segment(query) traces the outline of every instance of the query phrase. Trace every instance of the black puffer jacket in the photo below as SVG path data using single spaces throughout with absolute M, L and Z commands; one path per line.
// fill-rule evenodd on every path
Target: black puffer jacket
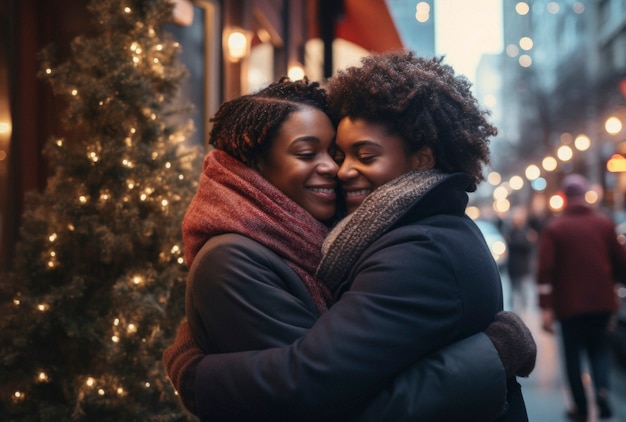
M 501 411 L 506 390 L 503 371 L 496 352 L 482 333 L 503 305 L 499 272 L 477 227 L 464 213 L 467 200 L 464 176 L 454 176 L 446 179 L 410 208 L 401 223 L 380 238 L 361 256 L 345 285 L 349 289 L 335 305 L 315 323 L 315 308 L 294 273 L 268 250 L 249 240 L 233 235 L 225 235 L 212 240 L 194 263 L 188 313 L 191 325 L 205 324 L 207 337 L 199 342 L 215 352 L 262 349 L 287 343 L 307 332 L 289 347 L 252 352 L 212 354 L 203 359 L 198 369 L 197 384 L 197 403 L 202 420 L 348 420 L 369 404 L 371 413 L 357 417 L 366 420 L 493 420 Z M 449 344 L 472 335 L 477 336 L 421 363 L 409 370 L 412 363 Z M 391 385 L 394 375 L 404 372 L 392 392 L 384 390 Z M 405 381 L 412 375 L 413 385 Z

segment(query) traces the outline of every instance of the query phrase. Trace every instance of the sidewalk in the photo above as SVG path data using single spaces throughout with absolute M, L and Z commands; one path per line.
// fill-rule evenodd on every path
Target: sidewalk
M 541 330 L 540 321 L 540 313 L 536 303 L 536 295 L 532 287 L 528 291 L 530 298 L 526 310 L 517 312 L 530 328 L 537 344 L 537 362 L 533 373 L 527 378 L 519 378 L 525 400 L 530 422 L 566 422 L 570 420 L 564 415 L 566 410 L 571 405 L 567 389 L 564 383 L 558 337 L 548 334 Z M 590 417 L 589 422 L 626 422 L 626 370 L 615 363 L 612 367 L 611 380 L 611 403 L 614 414 L 612 418 L 600 420 L 596 415 L 595 402 L 590 396 Z M 510 310 L 507 306 L 509 295 L 508 279 L 503 274 L 503 283 L 505 303 L 505 309 Z M 589 374 L 585 372 L 584 379 L 590 395 L 592 390 Z

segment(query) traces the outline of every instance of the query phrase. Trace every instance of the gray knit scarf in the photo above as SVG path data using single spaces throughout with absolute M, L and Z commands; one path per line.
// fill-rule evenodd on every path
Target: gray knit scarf
M 435 184 L 447 176 L 438 170 L 428 170 L 424 171 L 416 170 L 407 173 L 379 187 L 366 198 L 356 211 L 346 217 L 337 224 L 326 238 L 322 248 L 323 257 L 317 269 L 316 275 L 333 291 L 344 281 L 360 256 L 369 246 L 392 226 L 407 210 L 414 202 L 420 198 Z

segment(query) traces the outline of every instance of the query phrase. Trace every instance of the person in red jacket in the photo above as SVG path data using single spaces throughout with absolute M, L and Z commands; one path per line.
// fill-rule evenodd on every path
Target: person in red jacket
M 568 418 L 577 421 L 586 421 L 589 413 L 588 405 L 581 377 L 581 356 L 584 350 L 589 358 L 600 418 L 610 418 L 612 414 L 608 399 L 610 361 L 607 332 L 610 320 L 618 305 L 615 289 L 615 280 L 623 280 L 626 267 L 626 250 L 617 240 L 614 224 L 611 219 L 597 212 L 586 203 L 585 195 L 589 189 L 587 178 L 574 173 L 563 180 L 562 188 L 566 199 L 566 206 L 562 214 L 550 221 L 541 233 L 538 258 L 537 277 L 539 296 L 539 304 L 542 310 L 542 326 L 545 331 L 553 333 L 554 319 L 559 321 L 563 347 L 567 380 L 575 407 L 567 411 Z

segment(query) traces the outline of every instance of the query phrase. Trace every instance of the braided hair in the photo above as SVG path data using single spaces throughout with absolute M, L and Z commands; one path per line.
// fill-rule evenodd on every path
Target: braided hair
M 430 59 L 421 58 L 410 52 L 392 52 L 363 57 L 361 67 L 351 67 L 339 72 L 328 83 L 328 99 L 335 123 L 345 117 L 353 119 L 360 118 L 372 123 L 381 124 L 390 134 L 400 136 L 404 141 L 407 153 L 412 153 L 428 145 L 433 151 L 436 162 L 435 167 L 446 173 L 465 172 L 473 178 L 473 183 L 466 189 L 471 193 L 484 178 L 482 173 L 483 165 L 489 163 L 489 137 L 497 135 L 497 129 L 486 121 L 489 112 L 481 109 L 470 91 L 471 83 L 462 76 L 456 76 L 452 67 L 442 64 L 443 57 Z
M 309 106 L 321 110 L 330 117 L 326 91 L 316 82 L 310 82 L 306 79 L 293 81 L 286 77 L 282 77 L 279 81 L 271 84 L 255 93 L 245 95 L 222 104 L 215 115 L 210 121 L 214 124 L 211 130 L 209 143 L 216 148 L 222 150 L 241 161 L 250 167 L 256 168 L 259 161 L 271 147 L 282 125 L 289 116 L 303 106 Z

